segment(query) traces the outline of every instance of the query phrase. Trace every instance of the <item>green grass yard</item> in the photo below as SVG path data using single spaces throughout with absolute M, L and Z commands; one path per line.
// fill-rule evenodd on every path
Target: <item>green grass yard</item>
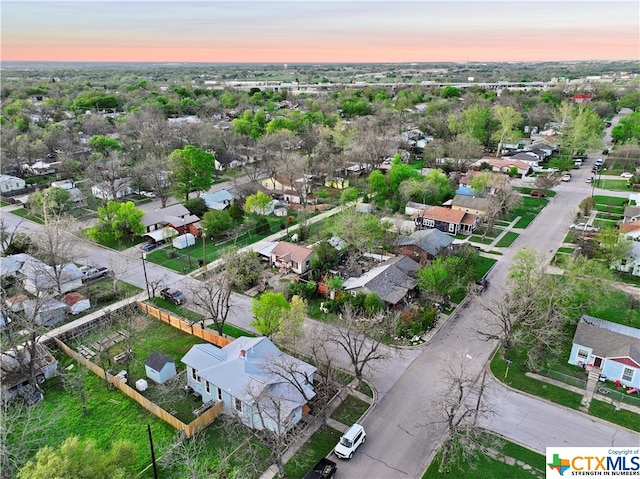
M 509 231 L 496 243 L 495 247 L 509 247 L 519 236 L 519 234 L 511 231 Z
M 366 402 L 352 395 L 348 395 L 334 411 L 331 415 L 332 418 L 347 426 L 349 426 L 357 422 L 364 413 L 366 412 L 370 405 Z
M 312 436 L 294 455 L 285 466 L 285 477 L 288 479 L 302 479 L 303 477 L 319 459 L 328 455 L 333 449 L 338 442 L 341 436 L 340 432 L 327 426 L 321 426 Z

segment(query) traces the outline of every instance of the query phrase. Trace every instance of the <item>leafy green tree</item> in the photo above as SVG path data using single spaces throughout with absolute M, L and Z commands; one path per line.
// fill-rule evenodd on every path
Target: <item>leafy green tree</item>
M 208 237 L 216 239 L 224 236 L 226 232 L 227 232 L 235 226 L 235 222 L 228 212 L 224 210 L 214 210 L 206 212 L 202 219 L 202 223 Z
M 315 278 L 319 278 L 324 275 L 339 262 L 340 255 L 339 251 L 330 244 L 327 240 L 323 240 L 314 247 L 314 255 L 311 261 L 311 268 Z
M 635 112 L 622 119 L 612 130 L 611 136 L 619 143 L 625 142 L 631 139 L 635 139 L 636 141 L 640 141 L 640 112 Z
M 35 193 L 31 196 L 30 204 L 32 209 L 44 218 L 46 224 L 49 218 L 58 217 L 62 214 L 73 209 L 74 204 L 71 195 L 68 190 L 56 187 L 51 187 Z
M 233 219 L 235 223 L 239 225 L 243 223 L 244 219 L 245 212 L 244 211 L 241 207 L 234 203 L 234 204 L 230 205 L 227 211 L 228 211 L 230 215 Z
M 364 301 L 364 311 L 369 315 L 374 315 L 384 310 L 385 304 L 383 300 L 375 293 L 368 293 Z
M 492 139 L 498 142 L 496 153 L 496 157 L 500 157 L 505 140 L 506 141 L 512 141 L 520 136 L 520 132 L 519 128 L 522 123 L 522 117 L 512 106 L 507 106 L 495 105 L 491 111 L 491 116 L 497 125 L 497 130 L 492 134 Z
M 170 178 L 175 193 L 179 196 L 184 196 L 187 201 L 189 198 L 189 194 L 193 191 L 205 191 L 209 189 L 213 183 L 212 176 L 215 170 L 215 158 L 213 154 L 204 151 L 188 144 L 185 148 L 174 150 L 170 155 L 172 170 Z
M 93 135 L 89 140 L 89 146 L 97 153 L 105 157 L 109 156 L 113 152 L 119 152 L 123 150 L 122 146 L 121 146 L 119 141 L 115 139 L 108 136 L 102 135 Z
M 279 330 L 276 334 L 277 339 L 285 343 L 285 344 L 290 343 L 295 347 L 298 338 L 303 337 L 303 327 L 304 321 L 307 311 L 307 304 L 305 300 L 297 295 L 291 297 L 289 308 L 284 310 L 283 313 Z
M 246 212 L 253 213 L 261 215 L 266 215 L 271 213 L 272 209 L 273 200 L 267 195 L 261 191 L 256 192 L 258 193 L 248 196 L 245 202 L 244 208 Z
M 65 440 L 57 450 L 47 446 L 39 450 L 36 454 L 35 460 L 29 462 L 18 472 L 17 479 L 40 479 L 63 478 L 86 479 L 125 479 L 135 474 L 134 468 L 136 461 L 136 450 L 134 445 L 128 441 L 118 440 L 112 444 L 111 448 L 108 452 L 104 452 L 97 448 L 95 441 L 91 440 L 80 441 L 78 437 L 70 437 Z
M 184 206 L 188 209 L 190 213 L 199 217 L 202 218 L 209 210 L 204 199 L 201 197 L 194 197 L 196 198 L 191 198 L 184 202 Z
M 225 266 L 225 273 L 234 288 L 244 291 L 254 285 L 259 279 L 263 269 L 260 259 L 257 253 L 253 251 L 240 252 L 233 250 L 228 250 L 223 255 L 223 259 Z
M 575 105 L 564 103 L 557 108 L 556 117 L 560 124 L 560 149 L 564 155 L 570 157 L 580 150 L 587 151 L 602 149 L 604 145 L 601 139 L 605 125 L 603 120 L 588 105 Z
M 122 203 L 114 201 L 108 201 L 106 205 L 98 208 L 98 219 L 95 226 L 87 230 L 88 235 L 93 239 L 97 241 L 120 241 L 123 239 L 137 235 L 139 236 L 145 233 L 145 228 L 141 220 L 145 213 L 134 206 L 136 205 L 132 201 Z
M 282 293 L 267 292 L 252 300 L 252 311 L 254 315 L 254 319 L 250 324 L 261 334 L 268 337 L 271 337 L 280 331 L 282 326 L 282 321 L 286 312 L 290 309 L 290 305 Z
M 456 115 L 449 116 L 449 129 L 453 132 L 474 138 L 483 145 L 487 145 L 489 138 L 489 132 L 491 120 L 491 114 L 489 108 L 484 108 L 477 104 L 475 104 Z
M 478 253 L 473 248 L 460 248 L 445 256 L 440 256 L 433 260 L 431 264 L 424 267 L 417 272 L 418 285 L 421 291 L 429 296 L 445 300 L 458 292 L 465 290 L 467 286 L 475 280 L 474 276 L 479 259 Z
M 459 89 L 455 87 L 451 86 L 445 86 L 440 92 L 441 96 L 448 99 L 453 98 L 457 98 L 461 96 L 461 93 Z
M 343 190 L 340 196 L 340 203 L 343 204 L 357 200 L 358 196 L 358 193 L 356 189 L 352 187 L 348 187 Z

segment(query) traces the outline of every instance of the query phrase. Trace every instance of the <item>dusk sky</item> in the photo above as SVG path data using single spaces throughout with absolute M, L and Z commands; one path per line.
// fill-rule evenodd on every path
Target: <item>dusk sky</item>
M 368 62 L 629 60 L 640 60 L 640 3 L 636 0 L 590 2 L 574 0 L 549 2 L 428 0 L 403 2 L 339 1 L 214 1 L 57 1 L 1 0 L 1 61 L 228 62 L 288 63 L 303 62 Z

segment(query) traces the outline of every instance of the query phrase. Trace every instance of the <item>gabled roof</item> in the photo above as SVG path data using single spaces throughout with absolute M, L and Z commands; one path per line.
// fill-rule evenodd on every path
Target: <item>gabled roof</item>
M 67 305 L 71 307 L 79 302 L 87 299 L 86 297 L 81 294 L 77 292 L 70 292 L 66 294 L 65 294 L 62 300 Z
M 624 210 L 623 216 L 626 218 L 630 218 L 638 216 L 640 216 L 640 206 L 626 206 Z
M 421 211 L 418 216 L 434 220 L 439 221 L 450 223 L 458 224 L 462 223 L 465 213 L 464 211 L 454 210 L 438 206 L 434 206 Z
M 182 359 L 183 363 L 195 369 L 200 377 L 247 404 L 252 404 L 256 396 L 265 391 L 273 392 L 274 386 L 287 382 L 272 371 L 283 365 L 287 365 L 286 371 L 281 368 L 280 372 L 285 375 L 290 369 L 303 376 L 310 376 L 316 371 L 315 367 L 282 352 L 266 337 L 251 338 L 245 337 L 240 337 L 220 349 L 210 344 L 195 344 Z M 301 393 L 294 388 L 285 388 L 276 390 L 285 395 L 280 398 L 287 402 L 292 409 L 307 403 Z M 308 397 L 313 397 L 314 393 L 310 389 Z
M 359 288 L 366 288 L 377 295 L 384 301 L 390 304 L 396 304 L 404 298 L 410 289 L 411 290 L 418 284 L 413 275 L 420 267 L 418 263 L 412 259 L 406 256 L 397 256 L 386 261 L 382 264 L 373 268 L 357 278 L 349 278 L 344 282 L 343 286 L 345 290 L 349 290 Z
M 29 258 L 23 265 L 21 272 L 26 278 L 33 282 L 35 287 L 40 291 L 45 291 L 49 289 L 57 287 L 57 277 L 59 277 L 61 285 L 82 278 L 82 271 L 73 263 L 68 263 L 61 266 L 58 272 L 51 266 L 45 264 L 34 258 Z
M 573 343 L 591 348 L 594 355 L 605 358 L 621 358 L 628 357 L 640 365 L 640 329 L 634 328 L 624 325 L 607 321 L 594 317 L 583 315 L 578 324 L 573 339 Z
M 443 248 L 447 247 L 453 243 L 453 238 L 447 234 L 437 229 L 425 229 L 416 231 L 408 236 L 401 236 L 396 240 L 395 245 L 398 246 L 414 245 L 431 255 L 434 256 Z
M 452 200 L 451 205 L 471 209 L 486 211 L 489 207 L 489 200 L 486 198 L 473 196 L 469 196 L 458 194 L 456 194 Z
M 295 261 L 299 263 L 302 263 L 308 259 L 313 252 L 311 249 L 298 245 L 286 242 L 278 242 L 271 252 L 271 254 L 276 256 L 279 260 L 286 261 Z
M 178 218 L 193 216 L 185 206 L 181 204 L 176 204 L 168 207 L 146 212 L 142 218 L 142 222 L 145 227 L 160 224 L 165 225 L 173 221 L 175 221 L 179 223 Z M 200 219 L 196 216 L 197 221 Z M 176 225 L 180 227 L 180 224 Z
M 152 352 L 148 357 L 145 362 L 145 366 L 147 366 L 156 371 L 161 371 L 164 366 L 168 363 L 172 363 L 176 362 L 173 359 L 158 352 Z
M 233 201 L 233 196 L 225 189 L 219 191 L 211 193 L 201 194 L 200 197 L 203 198 L 208 208 L 218 209 L 222 209 L 218 205 Z
M 27 253 L 21 253 L 4 257 L 0 257 L 0 275 L 3 276 L 8 275 L 12 275 L 20 271 L 23 265 L 28 258 L 32 258 Z

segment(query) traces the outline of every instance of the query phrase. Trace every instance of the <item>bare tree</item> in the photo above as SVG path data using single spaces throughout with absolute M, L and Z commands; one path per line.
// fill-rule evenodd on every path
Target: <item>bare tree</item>
M 10 231 L 9 227 L 5 225 L 4 217 L 0 217 L 0 250 L 2 253 L 2 255 L 5 255 L 12 244 L 21 224 L 23 220 L 21 219 L 15 227 Z
M 14 478 L 16 473 L 45 443 L 50 431 L 60 418 L 61 410 L 45 410 L 37 405 L 28 405 L 19 401 L 1 401 L 0 403 L 0 478 L 6 479 Z
M 450 465 L 463 463 L 468 467 L 475 468 L 477 459 L 496 447 L 496 442 L 478 425 L 478 420 L 486 418 L 494 413 L 484 401 L 485 373 L 478 385 L 479 378 L 471 374 L 466 368 L 464 357 L 460 361 L 450 358 L 443 369 L 445 380 L 447 385 L 445 390 L 429 408 L 439 411 L 439 418 L 428 425 L 435 426 L 440 430 L 444 425 L 444 435 L 442 444 L 439 468 L 440 473 L 445 472 Z
M 120 153 L 114 152 L 106 160 L 100 161 L 94 161 L 87 169 L 86 173 L 88 178 L 96 184 L 101 186 L 103 193 L 103 202 L 106 204 L 109 199 L 116 199 L 119 197 L 118 193 L 129 185 L 130 180 L 127 176 L 128 172 Z
M 521 319 L 520 315 L 525 309 L 523 303 L 526 299 L 507 291 L 501 298 L 492 301 L 490 306 L 484 306 L 485 310 L 490 314 L 489 318 L 485 318 L 484 323 L 480 329 L 476 330 L 480 337 L 486 341 L 499 341 L 501 348 L 501 356 L 503 360 L 507 360 L 514 343 L 515 328 L 519 323 Z
M 158 461 L 161 466 L 170 469 L 179 469 L 181 473 L 181 477 L 188 479 L 203 479 L 211 477 L 208 470 L 207 458 L 210 456 L 207 453 L 208 446 L 205 432 L 201 432 L 189 438 L 184 438 L 178 433 L 171 444 L 163 450 L 164 452 Z
M 223 334 L 224 326 L 231 307 L 231 282 L 228 275 L 223 272 L 218 272 L 195 284 L 192 289 L 192 293 L 194 304 L 204 310 L 205 314 L 201 321 L 201 325 L 204 329 L 204 322 L 207 318 L 212 320 L 215 328 L 221 336 Z
M 555 186 L 559 184 L 560 180 L 560 175 L 553 173 L 547 173 L 545 174 L 541 174 L 537 176 L 534 181 L 535 186 L 546 193 Z
M 390 353 L 381 341 L 370 335 L 376 329 L 372 327 L 371 320 L 366 320 L 362 318 L 358 318 L 353 308 L 348 305 L 343 310 L 342 316 L 343 320 L 342 324 L 337 323 L 331 327 L 331 338 L 339 348 L 347 354 L 357 380 L 360 384 L 363 379 L 365 368 L 373 369 L 377 363 L 389 359 Z

